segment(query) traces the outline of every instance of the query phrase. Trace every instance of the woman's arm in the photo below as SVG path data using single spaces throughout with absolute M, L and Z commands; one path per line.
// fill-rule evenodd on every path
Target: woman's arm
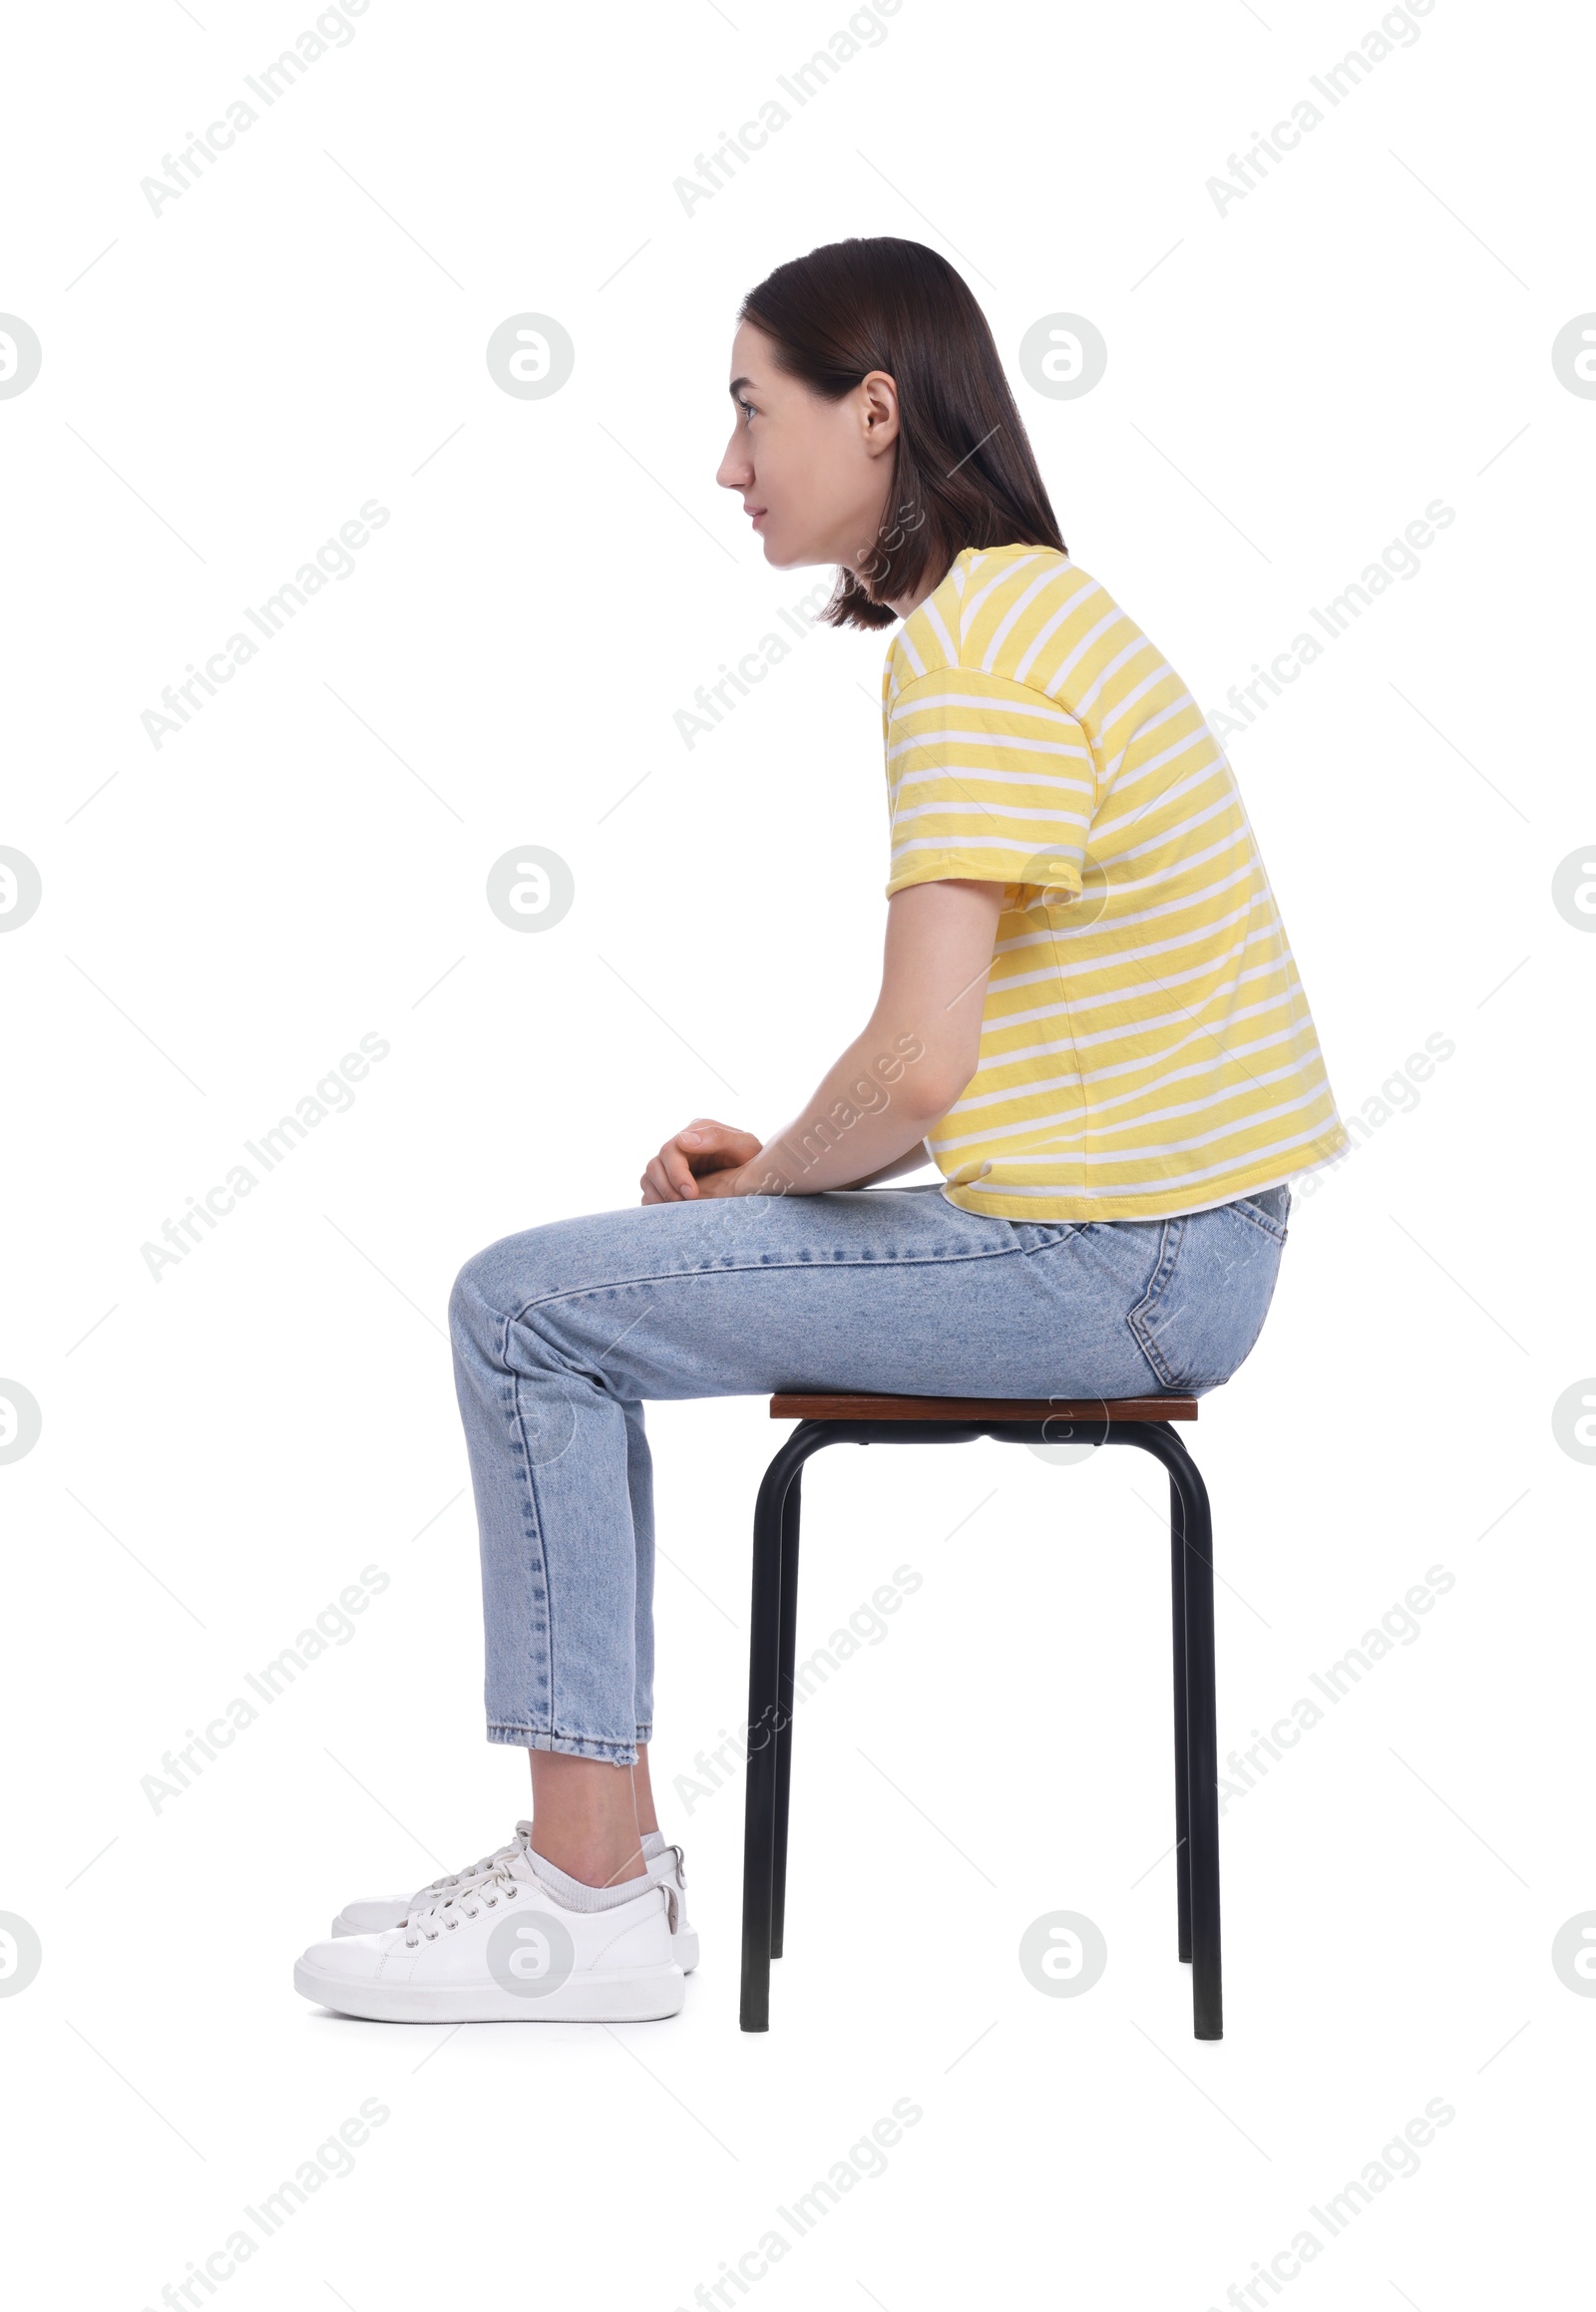
M 665 1144 L 643 1175 L 644 1203 L 708 1196 L 802 1193 L 853 1185 L 903 1169 L 903 1158 L 919 1161 L 919 1143 L 958 1098 L 977 1068 L 985 993 L 1003 887 L 996 883 L 950 880 L 909 887 L 889 900 L 881 989 L 869 1021 L 830 1070 L 797 1117 L 761 1146 L 746 1135 L 702 1120 Z

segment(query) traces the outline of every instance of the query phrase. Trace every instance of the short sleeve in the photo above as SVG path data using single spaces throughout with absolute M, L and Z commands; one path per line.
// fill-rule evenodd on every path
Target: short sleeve
M 888 896 L 916 884 L 947 879 L 991 881 L 1018 887 L 1046 887 L 1077 896 L 1096 786 L 1090 750 L 1079 722 L 1044 694 L 1004 676 L 950 666 L 904 684 L 889 703 L 885 737 L 892 843 Z

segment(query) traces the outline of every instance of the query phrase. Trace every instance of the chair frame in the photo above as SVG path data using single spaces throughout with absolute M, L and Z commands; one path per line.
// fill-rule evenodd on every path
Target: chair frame
M 1136 1445 L 1164 1464 L 1170 1491 L 1178 1955 L 1191 1966 L 1195 2039 L 1222 2038 L 1221 1935 L 1211 1514 L 1206 1486 L 1172 1419 L 1195 1419 L 1196 1399 L 1167 1397 L 1101 1402 L 787 1396 L 771 1398 L 771 1417 L 800 1420 L 769 1463 L 759 1490 L 754 1519 L 744 1853 L 741 2030 L 769 2030 L 770 1962 L 783 1951 L 791 1770 L 802 1468 L 810 1457 L 828 1444 L 949 1444 L 987 1437 L 1012 1443 L 1077 1442 Z

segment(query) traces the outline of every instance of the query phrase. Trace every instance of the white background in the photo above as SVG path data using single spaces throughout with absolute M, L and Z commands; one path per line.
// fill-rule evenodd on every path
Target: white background
M 1 305 L 39 333 L 42 373 L 0 409 L 10 682 L 1 837 L 39 867 L 43 905 L 0 949 L 11 1117 L 0 1370 L 40 1402 L 41 1441 L 3 1469 L 7 1823 L 0 1903 L 41 1937 L 38 1979 L 1 2005 L 19 2301 L 152 2307 L 371 2097 L 390 2118 L 218 2293 L 229 2307 L 417 2307 L 439 2299 L 684 2307 L 904 2097 L 924 2118 L 751 2291 L 762 2305 L 1221 2304 L 1436 2097 L 1456 2118 L 1290 2281 L 1292 2304 L 1446 2312 L 1544 2298 L 1578 2248 L 1595 2010 L 1554 1975 L 1552 1935 L 1594 1904 L 1587 1775 L 1591 1469 L 1558 1447 L 1551 1406 L 1593 1367 L 1587 1237 L 1592 941 L 1553 908 L 1552 873 L 1591 833 L 1585 678 L 1593 407 L 1553 374 L 1552 338 L 1591 305 L 1586 22 L 1445 0 L 1251 194 L 1219 213 L 1205 184 L 1381 20 L 1374 5 L 974 11 L 917 0 L 690 216 L 672 184 L 849 18 L 845 6 L 370 7 L 337 47 L 159 217 L 139 187 L 309 24 L 312 7 L 142 3 L 31 13 L 11 29 Z M 789 1933 L 767 2038 L 736 2030 L 741 1789 L 672 1790 L 744 1715 L 749 1511 L 776 1430 L 753 1397 L 652 1411 L 661 1541 L 656 1778 L 706 1952 L 679 2019 L 647 2027 L 421 2030 L 333 2021 L 293 1995 L 290 1962 L 350 1895 L 407 1888 L 502 1841 L 527 1803 L 525 1760 L 482 1741 L 476 1536 L 442 1319 L 453 1274 L 481 1244 L 540 1220 L 631 1202 L 643 1157 L 696 1111 L 772 1128 L 862 1021 L 879 953 L 886 832 L 876 695 L 885 637 L 818 630 L 689 752 L 671 717 L 828 573 L 770 573 L 716 472 L 736 301 L 778 261 L 845 234 L 920 237 L 958 262 L 990 316 L 1067 541 L 1215 710 L 1439 496 L 1457 519 L 1298 683 L 1228 742 L 1348 1117 L 1436 1033 L 1456 1051 L 1295 1215 L 1270 1326 L 1192 1435 L 1216 1505 L 1221 1752 L 1247 1745 L 1436 1563 L 1454 1588 L 1223 1821 L 1227 2038 L 1198 2047 L 1175 1942 L 1162 1483 L 1139 1454 L 1056 1468 L 1005 1446 L 822 1456 L 806 1486 L 805 1652 L 906 1563 L 923 1587 L 799 1714 Z M 140 1250 L 370 1030 L 392 1045 L 358 1094 L 158 1284 Z M 157 750 L 139 720 L 372 497 L 392 519 L 286 630 Z M 158 1813 L 140 1783 L 370 1564 L 390 1586 L 301 1681 Z M 517 937 L 484 904 L 491 863 L 531 843 L 571 863 L 577 903 L 547 936 Z M 1098 1923 L 1110 1960 L 1089 1995 L 1043 1999 L 1016 1964 L 1025 1926 L 1062 1908 Z M 1092 318 L 1110 359 L 1084 399 L 1045 399 L 1018 374 L 1023 331 L 1056 310 Z M 576 372 L 550 399 L 512 399 L 487 372 L 490 331 L 530 309 L 571 331 Z

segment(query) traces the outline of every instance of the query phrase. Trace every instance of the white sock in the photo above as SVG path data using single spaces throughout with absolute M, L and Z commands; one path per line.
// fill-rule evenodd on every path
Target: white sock
M 602 1887 L 589 1885 L 564 1872 L 532 1846 L 529 1855 L 538 1877 L 561 1905 L 580 1911 L 596 1912 L 636 1900 L 652 1883 L 646 1876 L 627 1879 Z
M 645 1860 L 650 1860 L 668 1851 L 668 1846 L 662 1835 L 658 1830 L 640 1833 L 640 1847 Z

